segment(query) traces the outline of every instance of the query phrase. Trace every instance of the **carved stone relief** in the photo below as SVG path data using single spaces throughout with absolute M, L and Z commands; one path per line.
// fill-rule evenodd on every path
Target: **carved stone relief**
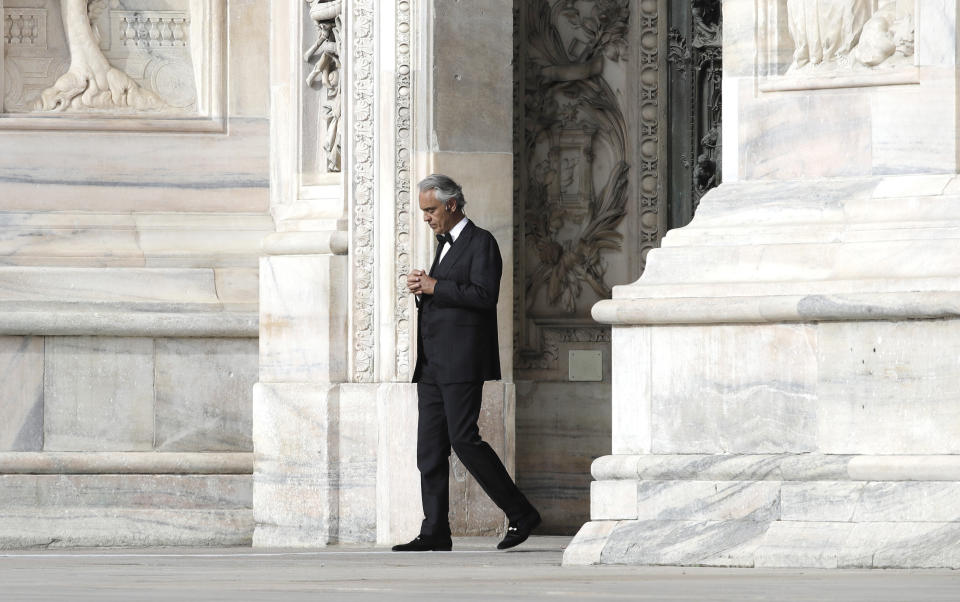
M 6 0 L 4 4 L 4 76 L 3 112 L 23 114 L 55 112 L 120 115 L 195 115 L 202 112 L 202 97 L 211 93 L 203 83 L 215 79 L 208 77 L 209 64 L 198 64 L 199 57 L 211 57 L 214 49 L 203 49 L 204 33 L 196 30 L 217 0 Z
M 590 335 L 589 307 L 598 299 L 609 295 L 611 284 L 634 281 L 642 271 L 648 251 L 658 246 L 667 229 L 689 223 L 701 197 L 721 181 L 722 10 L 720 0 L 574 2 L 542 0 L 515 3 L 517 24 L 515 156 L 517 313 L 516 368 L 530 378 L 540 378 L 557 367 L 555 340 L 560 336 L 579 343 L 605 342 Z M 592 229 L 596 219 L 606 220 L 601 228 Z M 620 79 L 621 70 L 634 78 Z
M 325 172 L 339 172 L 341 168 L 342 142 L 341 117 L 342 111 L 341 86 L 342 20 L 342 0 L 305 0 L 309 5 L 309 14 L 316 27 L 316 39 L 304 53 L 304 60 L 312 64 L 312 69 L 306 78 L 306 85 L 318 88 L 321 96 L 319 104 L 318 125 L 318 156 L 324 157 Z
M 719 184 L 722 171 L 721 157 L 722 23 L 721 6 L 719 0 L 690 0 L 690 2 L 672 4 L 667 56 L 667 117 L 671 134 L 668 144 L 668 167 L 669 179 L 666 194 L 670 210 L 669 227 L 680 227 L 690 222 L 702 196 Z
M 604 250 L 619 250 L 622 234 L 616 230 L 626 213 L 628 167 L 626 152 L 626 125 L 622 107 L 604 75 L 604 59 L 615 62 L 624 59 L 629 8 L 626 0 L 593 3 L 588 10 L 580 2 L 540 0 L 528 3 L 527 17 L 531 67 L 528 71 L 525 89 L 526 186 L 525 195 L 525 250 L 529 258 L 525 286 L 526 308 L 533 307 L 541 295 L 547 305 L 573 315 L 585 284 L 603 298 L 610 296 Z M 603 151 L 609 158 L 604 165 L 594 165 L 594 157 Z
M 910 63 L 914 54 L 914 0 L 813 0 L 787 0 L 786 6 L 789 31 L 795 46 L 793 61 L 788 73 L 792 75 L 813 74 L 874 69 L 881 66 L 892 67 Z
M 662 65 L 665 61 L 659 40 L 661 17 L 657 2 L 640 2 L 638 9 L 639 30 L 636 35 L 642 41 L 639 45 L 638 111 L 637 150 L 638 160 L 637 193 L 640 206 L 638 254 L 640 272 L 645 265 L 646 257 L 650 250 L 658 246 L 665 231 L 664 201 L 662 193 L 661 130 L 661 116 L 663 109 L 660 91 Z
M 373 0 L 355 0 L 349 3 L 352 34 L 350 41 L 349 63 L 352 67 L 351 85 L 352 89 L 351 151 L 349 158 L 352 167 L 351 248 L 351 286 L 353 293 L 353 304 L 351 316 L 352 355 L 351 360 L 353 382 L 375 382 L 375 296 L 374 291 L 375 273 L 374 218 L 375 181 L 374 172 L 374 96 L 375 82 L 374 63 L 375 9 Z
M 544 362 L 550 363 L 538 323 L 565 319 L 570 323 L 588 323 L 590 306 L 598 299 L 610 297 L 612 284 L 630 280 L 628 264 L 622 252 L 630 186 L 630 135 L 626 116 L 628 40 L 631 15 L 631 0 L 535 0 L 516 3 L 517 45 L 516 170 L 516 248 L 518 351 L 518 370 L 540 369 Z
M 396 375 L 398 380 L 407 381 L 411 376 L 411 353 L 410 344 L 412 319 L 410 306 L 411 300 L 405 286 L 406 276 L 411 269 L 410 257 L 412 252 L 410 231 L 411 225 L 411 151 L 412 144 L 411 123 L 412 56 L 411 39 L 411 8 L 409 0 L 397 1 L 396 28 L 396 80 L 394 94 L 395 149 L 394 166 L 396 199 L 395 218 L 396 295 L 394 300 L 396 348 Z
M 595 324 L 578 326 L 546 323 L 537 327 L 540 345 L 540 353 L 526 356 L 523 363 L 523 370 L 528 372 L 537 371 L 554 371 L 558 368 L 561 350 L 560 345 L 574 343 L 610 343 L 610 328 Z

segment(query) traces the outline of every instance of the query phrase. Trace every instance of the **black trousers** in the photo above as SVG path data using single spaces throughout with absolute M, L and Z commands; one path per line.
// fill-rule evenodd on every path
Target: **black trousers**
M 444 384 L 420 382 L 418 386 L 418 422 L 417 465 L 421 475 L 421 490 L 424 518 L 420 534 L 430 536 L 449 535 L 449 458 L 451 447 L 463 464 L 490 498 L 504 511 L 510 521 L 521 519 L 532 511 L 533 507 L 517 487 L 493 449 L 481 438 L 477 424 L 481 407 L 483 382 Z

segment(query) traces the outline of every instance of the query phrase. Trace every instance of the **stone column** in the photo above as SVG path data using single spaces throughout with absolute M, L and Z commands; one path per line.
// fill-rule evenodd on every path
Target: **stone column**
M 788 567 L 960 567 L 960 511 L 953 501 L 960 490 L 960 391 L 955 360 L 960 343 L 960 268 L 952 226 L 958 218 L 956 8 L 953 2 L 864 2 L 862 20 L 834 22 L 827 11 L 799 21 L 792 12 L 804 3 L 809 14 L 825 3 L 724 0 L 724 185 L 704 198 L 691 225 L 668 233 L 661 249 L 649 253 L 645 275 L 594 307 L 594 318 L 613 325 L 613 453 L 594 461 L 590 519 L 564 554 L 565 564 L 616 563 Z M 819 55 L 806 46 L 815 35 L 846 36 L 850 27 L 858 44 Z
M 434 239 L 420 222 L 414 183 L 429 172 L 445 171 L 464 185 L 470 217 L 499 237 L 505 266 L 500 303 L 502 359 L 506 381 L 486 385 L 481 430 L 509 467 L 513 467 L 512 298 L 511 33 L 510 5 L 504 0 L 478 2 L 355 0 L 348 2 L 275 2 L 272 11 L 272 209 L 278 232 L 266 239 L 261 267 L 260 380 L 255 392 L 254 546 L 314 546 L 340 542 L 394 543 L 415 536 L 422 518 L 416 464 L 416 387 L 409 382 L 415 362 L 416 309 L 403 283 L 411 268 L 430 266 Z M 323 120 L 327 88 L 306 83 L 321 50 L 306 62 L 303 55 L 327 26 L 340 33 L 339 54 L 343 139 L 339 173 L 326 159 L 330 120 Z M 492 534 L 503 526 L 503 517 L 455 460 L 451 470 L 453 535 Z

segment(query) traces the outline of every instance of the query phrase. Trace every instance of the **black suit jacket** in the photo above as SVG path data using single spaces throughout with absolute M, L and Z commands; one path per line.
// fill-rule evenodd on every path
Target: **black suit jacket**
M 502 272 L 502 260 L 496 240 L 490 232 L 476 226 L 471 220 L 466 225 L 432 275 L 437 281 L 432 295 L 422 294 L 418 306 L 417 361 L 412 382 L 432 382 L 440 384 L 497 380 L 501 378 L 498 341 L 496 308 Z

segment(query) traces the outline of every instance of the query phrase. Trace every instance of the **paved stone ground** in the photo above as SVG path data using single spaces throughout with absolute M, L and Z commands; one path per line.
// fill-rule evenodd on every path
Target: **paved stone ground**
M 544 600 L 733 601 L 781 601 L 908 602 L 960 600 L 960 571 L 824 571 L 633 567 L 560 568 L 561 553 L 569 538 L 535 537 L 512 552 L 496 552 L 494 539 L 456 539 L 454 553 L 394 553 L 382 548 L 344 546 L 315 551 L 226 549 L 65 550 L 0 552 L 0 600 L 7 602 L 46 600 L 61 602 L 113 601 L 173 601 L 182 602 L 278 600 L 289 601 L 409 601 L 425 599 L 462 602 L 495 600 L 514 601 Z

